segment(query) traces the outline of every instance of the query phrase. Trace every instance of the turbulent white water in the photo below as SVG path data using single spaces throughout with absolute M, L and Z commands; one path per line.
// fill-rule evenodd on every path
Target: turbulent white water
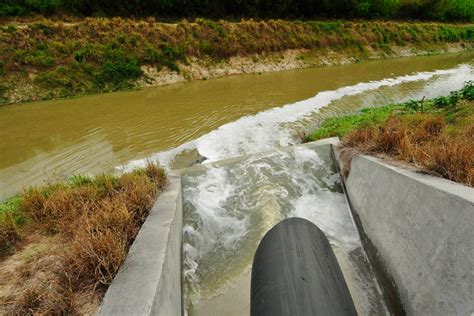
M 289 151 L 274 151 L 251 156 L 235 164 L 220 166 L 209 166 L 198 172 L 183 176 L 185 220 L 184 236 L 185 270 L 184 274 L 186 283 L 191 289 L 188 293 L 191 300 L 199 300 L 202 296 L 208 298 L 222 291 L 230 280 L 244 271 L 250 262 L 258 242 L 265 232 L 282 219 L 294 216 L 305 218 L 316 224 L 324 231 L 331 242 L 348 252 L 360 246 L 359 238 L 349 215 L 344 196 L 339 185 L 339 178 L 333 167 L 329 147 L 317 150 L 300 147 L 296 147 Z
M 403 101 L 424 95 L 430 98 L 445 94 L 452 90 L 460 89 L 465 81 L 474 79 L 473 67 L 467 64 L 463 64 L 455 68 L 428 72 L 423 72 L 375 81 L 359 83 L 355 85 L 342 87 L 335 90 L 321 92 L 311 98 L 291 104 L 261 112 L 255 115 L 243 117 L 235 121 L 221 126 L 217 129 L 198 138 L 168 151 L 158 153 L 146 159 L 132 161 L 122 168 L 126 170 L 142 166 L 149 160 L 157 162 L 167 167 L 176 155 L 187 150 L 197 149 L 199 154 L 207 158 L 206 163 L 228 158 L 290 145 L 295 143 L 294 129 L 286 126 L 287 124 L 301 120 L 333 102 L 366 93 L 366 98 L 370 101 L 370 92 L 383 88 L 388 88 L 413 82 L 427 82 L 424 86 L 419 89 L 393 99 L 391 101 Z

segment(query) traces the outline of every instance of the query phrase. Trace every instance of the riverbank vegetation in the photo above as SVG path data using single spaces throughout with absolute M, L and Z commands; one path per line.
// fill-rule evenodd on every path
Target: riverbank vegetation
M 306 137 L 306 142 L 328 137 L 337 136 L 342 137 L 342 145 L 366 154 L 387 156 L 414 165 L 419 168 L 436 174 L 447 179 L 465 184 L 469 186 L 474 186 L 474 82 L 468 82 L 462 90 L 453 92 L 449 95 L 423 101 L 415 100 L 401 104 L 390 105 L 382 107 L 365 109 L 357 114 L 331 118 L 323 122 L 318 130 Z
M 66 183 L 55 184 L 31 188 L 16 196 L 0 204 L 0 282 L 2 289 L 0 293 L 0 314 L 92 314 L 125 258 L 130 247 L 159 193 L 166 187 L 167 181 L 163 170 L 153 165 L 149 165 L 145 168 L 119 176 L 101 175 L 94 178 L 83 176 L 74 176 Z
M 145 16 L 155 16 L 181 18 L 186 17 L 239 18 L 243 17 L 252 18 L 383 18 L 474 21 L 474 3 L 470 0 L 342 0 L 322 1 L 300 0 L 242 0 L 238 1 L 206 0 L 105 0 L 99 1 L 83 0 L 3 0 L 0 3 L 0 16 L 9 16 L 26 15 L 34 13 L 48 15 L 63 13 L 84 16 L 98 15 Z
M 253 64 L 270 55 L 275 64 L 284 59 L 284 51 L 294 51 L 293 66 L 286 63 L 285 67 L 319 66 L 328 62 L 329 56 L 336 55 L 340 62 L 397 56 L 447 49 L 451 44 L 469 50 L 474 40 L 474 26 L 470 24 L 418 23 L 393 22 L 297 21 L 269 20 L 265 21 L 245 20 L 234 22 L 197 19 L 193 22 L 161 23 L 152 18 L 141 20 L 117 18 L 88 18 L 70 23 L 66 23 L 45 19 L 34 20 L 29 22 L 9 22 L 0 25 L 0 103 L 6 103 L 63 97 L 100 92 L 126 89 L 156 83 L 155 76 L 179 76 L 184 79 L 206 79 L 211 68 L 225 68 L 225 62 L 237 57 L 247 57 Z M 237 63 L 235 74 L 243 67 Z M 215 71 L 222 76 L 226 71 Z

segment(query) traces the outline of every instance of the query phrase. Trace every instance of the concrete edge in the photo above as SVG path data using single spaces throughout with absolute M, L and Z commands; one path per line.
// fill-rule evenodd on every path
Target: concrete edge
M 411 169 L 393 165 L 379 158 L 362 154 L 356 154 L 352 159 L 353 162 L 357 159 L 365 159 L 377 164 L 394 172 L 395 173 L 400 174 L 406 177 L 422 183 L 431 187 L 436 190 L 446 192 L 468 201 L 474 204 L 474 189 L 462 184 L 443 178 L 419 172 L 414 171 Z M 335 155 L 335 159 L 341 171 L 343 170 L 344 162 L 340 155 L 342 151 L 334 144 L 333 148 Z
M 182 282 L 181 278 L 182 260 L 182 233 L 183 223 L 181 177 L 169 176 L 169 184 L 167 189 L 160 194 L 130 249 L 127 257 L 105 295 L 97 315 L 182 315 Z
M 416 172 L 403 167 L 391 165 L 376 157 L 357 154 L 352 157 L 348 179 L 343 179 L 347 198 L 351 201 L 350 205 L 360 233 L 365 236 L 364 248 L 383 268 L 376 274 L 381 275 L 382 283 L 393 283 L 392 292 L 396 297 L 386 298 L 398 300 L 405 311 L 411 314 L 452 313 L 465 313 L 469 308 L 469 294 L 465 268 L 466 262 L 471 262 L 468 244 L 473 235 L 464 226 L 469 227 L 474 206 L 474 189 L 446 179 Z M 336 160 L 340 168 L 343 163 L 338 149 L 334 147 Z M 458 216 L 449 216 L 454 209 Z
M 427 174 L 420 173 L 401 167 L 391 165 L 378 158 L 370 156 L 364 155 L 356 155 L 353 159 L 364 159 L 369 160 L 379 165 L 391 170 L 396 173 L 400 174 L 406 177 L 422 183 L 431 187 L 439 191 L 443 191 L 452 195 L 454 195 L 460 198 L 468 201 L 474 204 L 474 189 L 456 182 L 443 178 Z
M 268 154 L 279 150 L 285 152 L 293 150 L 300 147 L 312 147 L 330 145 L 336 145 L 340 142 L 338 137 L 333 137 L 316 141 L 288 146 L 260 152 L 253 153 L 248 155 L 234 157 L 208 163 L 204 163 L 185 168 L 172 170 L 171 174 L 176 176 L 180 176 L 185 173 L 202 171 L 200 170 L 216 167 L 220 167 L 224 166 L 241 161 L 250 156 L 260 156 Z
M 341 180 L 341 183 L 346 201 L 348 205 L 350 214 L 354 225 L 357 229 L 363 246 L 363 251 L 368 259 L 373 270 L 376 279 L 383 296 L 390 315 L 406 315 L 405 307 L 403 305 L 398 289 L 394 280 L 387 268 L 377 249 L 365 232 L 361 220 L 352 203 L 348 193 L 345 180 L 342 171 L 344 166 L 344 162 L 340 155 L 340 151 L 336 143 L 331 146 L 334 161 Z

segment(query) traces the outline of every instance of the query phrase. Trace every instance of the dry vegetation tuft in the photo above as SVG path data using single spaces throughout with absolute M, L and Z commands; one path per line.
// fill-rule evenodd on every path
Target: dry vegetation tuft
M 351 159 L 357 152 L 388 157 L 415 165 L 417 168 L 469 186 L 474 186 L 474 82 L 468 81 L 460 91 L 452 91 L 448 96 L 442 96 L 429 100 L 419 101 L 413 100 L 403 103 L 363 109 L 355 114 L 329 118 L 322 122 L 318 129 L 306 136 L 304 141 L 312 141 L 328 137 L 338 136 L 342 138 L 342 143 L 345 147 L 341 149 L 341 157 L 344 162 L 343 175 L 347 177 Z M 422 102 L 425 108 L 422 113 Z
M 474 186 L 474 132 L 474 122 L 470 116 L 471 123 L 458 131 L 448 130 L 445 120 L 445 116 L 439 115 L 408 114 L 410 115 L 392 116 L 381 125 L 361 128 L 347 135 L 343 141 L 344 145 L 356 148 L 365 153 L 372 154 L 382 154 L 411 163 L 423 169 L 434 172 L 447 179 L 465 184 L 469 186 Z M 474 101 L 467 102 L 463 105 L 472 109 Z
M 53 239 L 49 246 L 29 257 L 16 268 L 13 275 L 7 276 L 10 282 L 15 282 L 15 291 L 11 291 L 9 297 L 0 297 L 3 306 L 0 313 L 23 314 L 44 314 L 83 313 L 84 297 L 90 297 L 98 302 L 117 272 L 159 192 L 165 188 L 167 181 L 163 170 L 152 164 L 143 169 L 117 177 L 102 175 L 93 179 L 86 177 L 73 177 L 69 183 L 53 185 L 43 188 L 32 188 L 21 195 L 18 208 L 26 218 L 26 224 L 15 228 L 15 221 L 12 216 L 10 220 L 4 215 L 13 212 L 9 209 L 2 213 L 0 232 L 2 246 L 8 243 L 10 251 L 17 245 L 17 253 L 22 253 L 20 237 L 35 234 Z M 40 244 L 45 241 L 41 237 L 36 243 Z

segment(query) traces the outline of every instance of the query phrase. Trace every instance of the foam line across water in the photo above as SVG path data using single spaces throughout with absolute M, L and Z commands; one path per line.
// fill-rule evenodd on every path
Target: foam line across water
M 467 64 L 462 64 L 457 67 L 451 69 L 422 72 L 374 81 L 364 82 L 330 91 L 319 92 L 314 97 L 294 103 L 264 111 L 252 116 L 245 116 L 233 122 L 224 125 L 192 141 L 188 142 L 168 151 L 160 152 L 146 159 L 132 161 L 120 168 L 126 170 L 135 168 L 144 165 L 148 159 L 157 162 L 164 166 L 169 166 L 175 156 L 186 150 L 197 150 L 201 156 L 206 158 L 206 162 L 210 162 L 290 145 L 295 143 L 294 130 L 287 127 L 288 123 L 296 122 L 341 99 L 366 93 L 382 88 L 391 87 L 416 82 L 427 82 L 432 79 L 444 82 L 443 86 L 436 91 L 429 90 L 429 85 L 420 87 L 420 91 L 411 94 L 427 95 L 433 97 L 456 89 L 460 89 L 465 81 L 474 79 L 473 67 Z M 398 100 L 404 100 L 407 98 L 401 95 Z

